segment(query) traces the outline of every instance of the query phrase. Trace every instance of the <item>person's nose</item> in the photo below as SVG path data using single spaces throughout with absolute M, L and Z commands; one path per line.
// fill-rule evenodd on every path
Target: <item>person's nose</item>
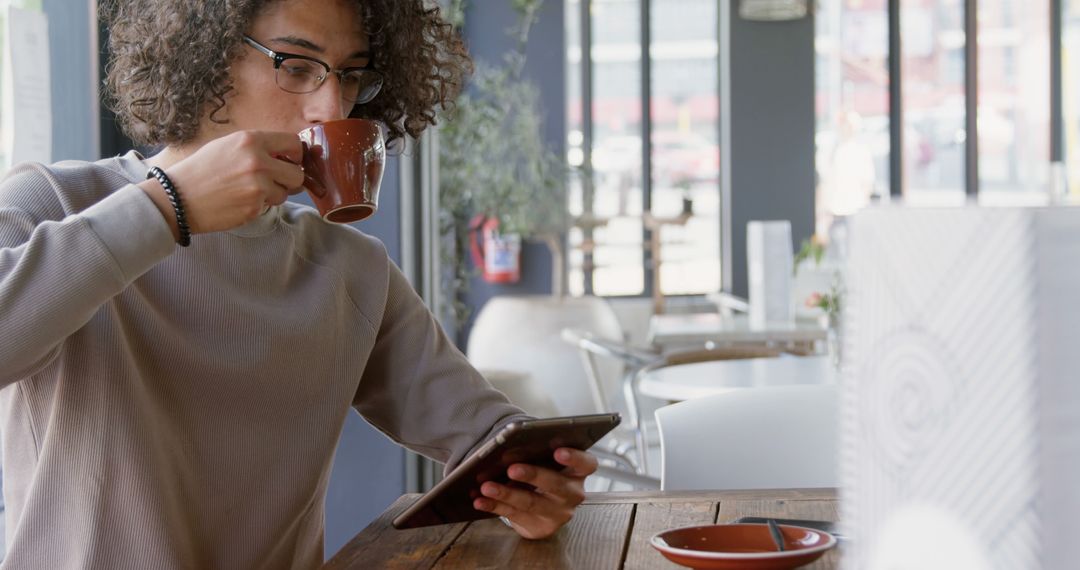
M 305 120 L 311 124 L 346 118 L 348 112 L 346 102 L 342 99 L 340 83 L 332 74 L 327 76 L 318 89 L 311 93 L 307 94 L 307 99 L 305 103 Z

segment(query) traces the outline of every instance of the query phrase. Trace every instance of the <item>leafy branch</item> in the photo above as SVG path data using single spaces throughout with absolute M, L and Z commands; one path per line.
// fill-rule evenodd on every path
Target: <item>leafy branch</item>
M 458 98 L 453 109 L 447 114 L 439 132 L 440 212 L 444 267 L 450 268 L 443 275 L 442 288 L 446 299 L 451 300 L 452 316 L 459 325 L 467 320 L 469 311 L 463 300 L 474 274 L 464 262 L 468 249 L 470 219 L 477 214 L 498 219 L 503 233 L 520 233 L 524 239 L 537 239 L 561 246 L 561 237 L 569 223 L 565 199 L 566 170 L 562 160 L 548 147 L 542 135 L 544 122 L 541 112 L 538 86 L 523 77 L 528 38 L 544 0 L 510 0 L 518 16 L 516 23 L 508 32 L 515 46 L 505 54 L 501 65 L 478 64 L 470 86 Z M 465 22 L 465 0 L 452 0 L 449 11 L 450 20 L 460 31 Z
M 793 261 L 793 274 L 797 274 L 798 268 L 801 262 L 813 258 L 815 265 L 820 265 L 825 253 L 825 245 L 815 236 L 808 239 L 804 239 L 801 244 L 800 250 L 795 254 Z

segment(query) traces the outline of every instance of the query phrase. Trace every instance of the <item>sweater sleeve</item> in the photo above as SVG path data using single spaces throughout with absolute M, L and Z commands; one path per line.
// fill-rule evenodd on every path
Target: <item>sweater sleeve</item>
M 122 187 L 81 212 L 67 213 L 61 206 L 59 182 L 43 166 L 18 166 L 0 185 L 0 387 L 34 374 L 54 358 L 65 339 L 87 323 L 101 306 L 174 250 L 175 246 L 169 228 L 150 198 L 136 185 Z
M 377 337 L 353 404 L 365 419 L 397 443 L 445 464 L 447 473 L 475 447 L 505 424 L 527 416 L 484 379 L 448 339 L 435 319 L 398 268 L 388 261 L 388 290 L 385 311 L 378 327 Z

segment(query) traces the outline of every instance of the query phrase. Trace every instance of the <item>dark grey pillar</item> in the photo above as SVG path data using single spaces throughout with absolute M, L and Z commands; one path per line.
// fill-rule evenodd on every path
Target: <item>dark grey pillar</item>
M 760 219 L 786 219 L 791 221 L 794 246 L 814 232 L 815 155 L 815 135 L 814 23 L 812 17 L 786 22 L 758 22 L 743 20 L 738 15 L 737 2 L 730 2 L 731 32 L 730 58 L 731 66 L 731 155 L 732 172 L 731 221 L 734 293 L 745 296 L 747 292 L 746 245 L 746 225 L 748 221 Z
M 68 159 L 93 160 L 99 158 L 98 101 L 98 55 L 96 5 L 95 0 L 43 0 L 43 8 L 49 20 L 49 40 L 51 75 L 52 119 L 52 159 L 56 161 Z

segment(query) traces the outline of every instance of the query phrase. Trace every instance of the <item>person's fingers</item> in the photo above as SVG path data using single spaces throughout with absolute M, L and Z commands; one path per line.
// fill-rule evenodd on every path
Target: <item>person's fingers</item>
M 481 492 L 483 496 L 505 504 L 517 511 L 545 518 L 558 518 L 560 511 L 566 510 L 566 506 L 562 504 L 561 500 L 536 491 L 516 488 L 491 482 L 485 482 L 481 487 Z
M 482 497 L 474 499 L 473 506 L 476 510 L 493 513 L 500 516 L 508 517 L 518 512 L 514 508 L 507 504 L 489 498 Z
M 253 187 L 250 194 L 251 200 L 258 200 L 260 203 L 260 208 L 266 205 L 278 205 L 284 202 L 288 197 L 288 190 L 282 185 L 277 182 L 271 174 L 267 173 L 257 173 L 254 178 Z
M 295 195 L 304 192 L 306 189 L 306 187 L 302 185 L 299 185 L 296 187 L 288 190 L 288 194 L 293 195 Z
M 281 159 L 269 158 L 267 163 L 269 172 L 275 183 L 283 187 L 287 192 L 292 193 L 298 189 L 301 189 L 305 179 L 302 166 Z
M 263 131 L 258 133 L 258 137 L 262 147 L 268 155 L 277 159 L 297 165 L 302 164 L 303 160 L 303 143 L 296 134 L 284 132 L 277 132 Z
M 560 504 L 574 507 L 585 500 L 583 480 L 566 474 L 526 464 L 515 464 L 508 468 L 508 476 L 513 480 L 529 484 L 536 488 L 539 493 Z
M 272 206 L 277 206 L 282 204 L 287 201 L 290 192 L 279 185 L 277 187 L 267 192 L 266 203 Z
M 488 498 L 482 497 L 474 500 L 473 507 L 480 511 L 488 512 L 505 518 L 512 523 L 514 531 L 526 539 L 543 539 L 553 535 L 572 518 L 572 510 L 566 509 L 559 511 L 553 516 L 546 517 L 542 516 L 537 516 L 532 513 L 520 511 L 508 504 Z
M 563 472 L 569 476 L 576 477 L 586 477 L 596 472 L 599 463 L 597 458 L 589 452 L 571 448 L 560 448 L 555 451 L 555 461 L 567 467 Z

